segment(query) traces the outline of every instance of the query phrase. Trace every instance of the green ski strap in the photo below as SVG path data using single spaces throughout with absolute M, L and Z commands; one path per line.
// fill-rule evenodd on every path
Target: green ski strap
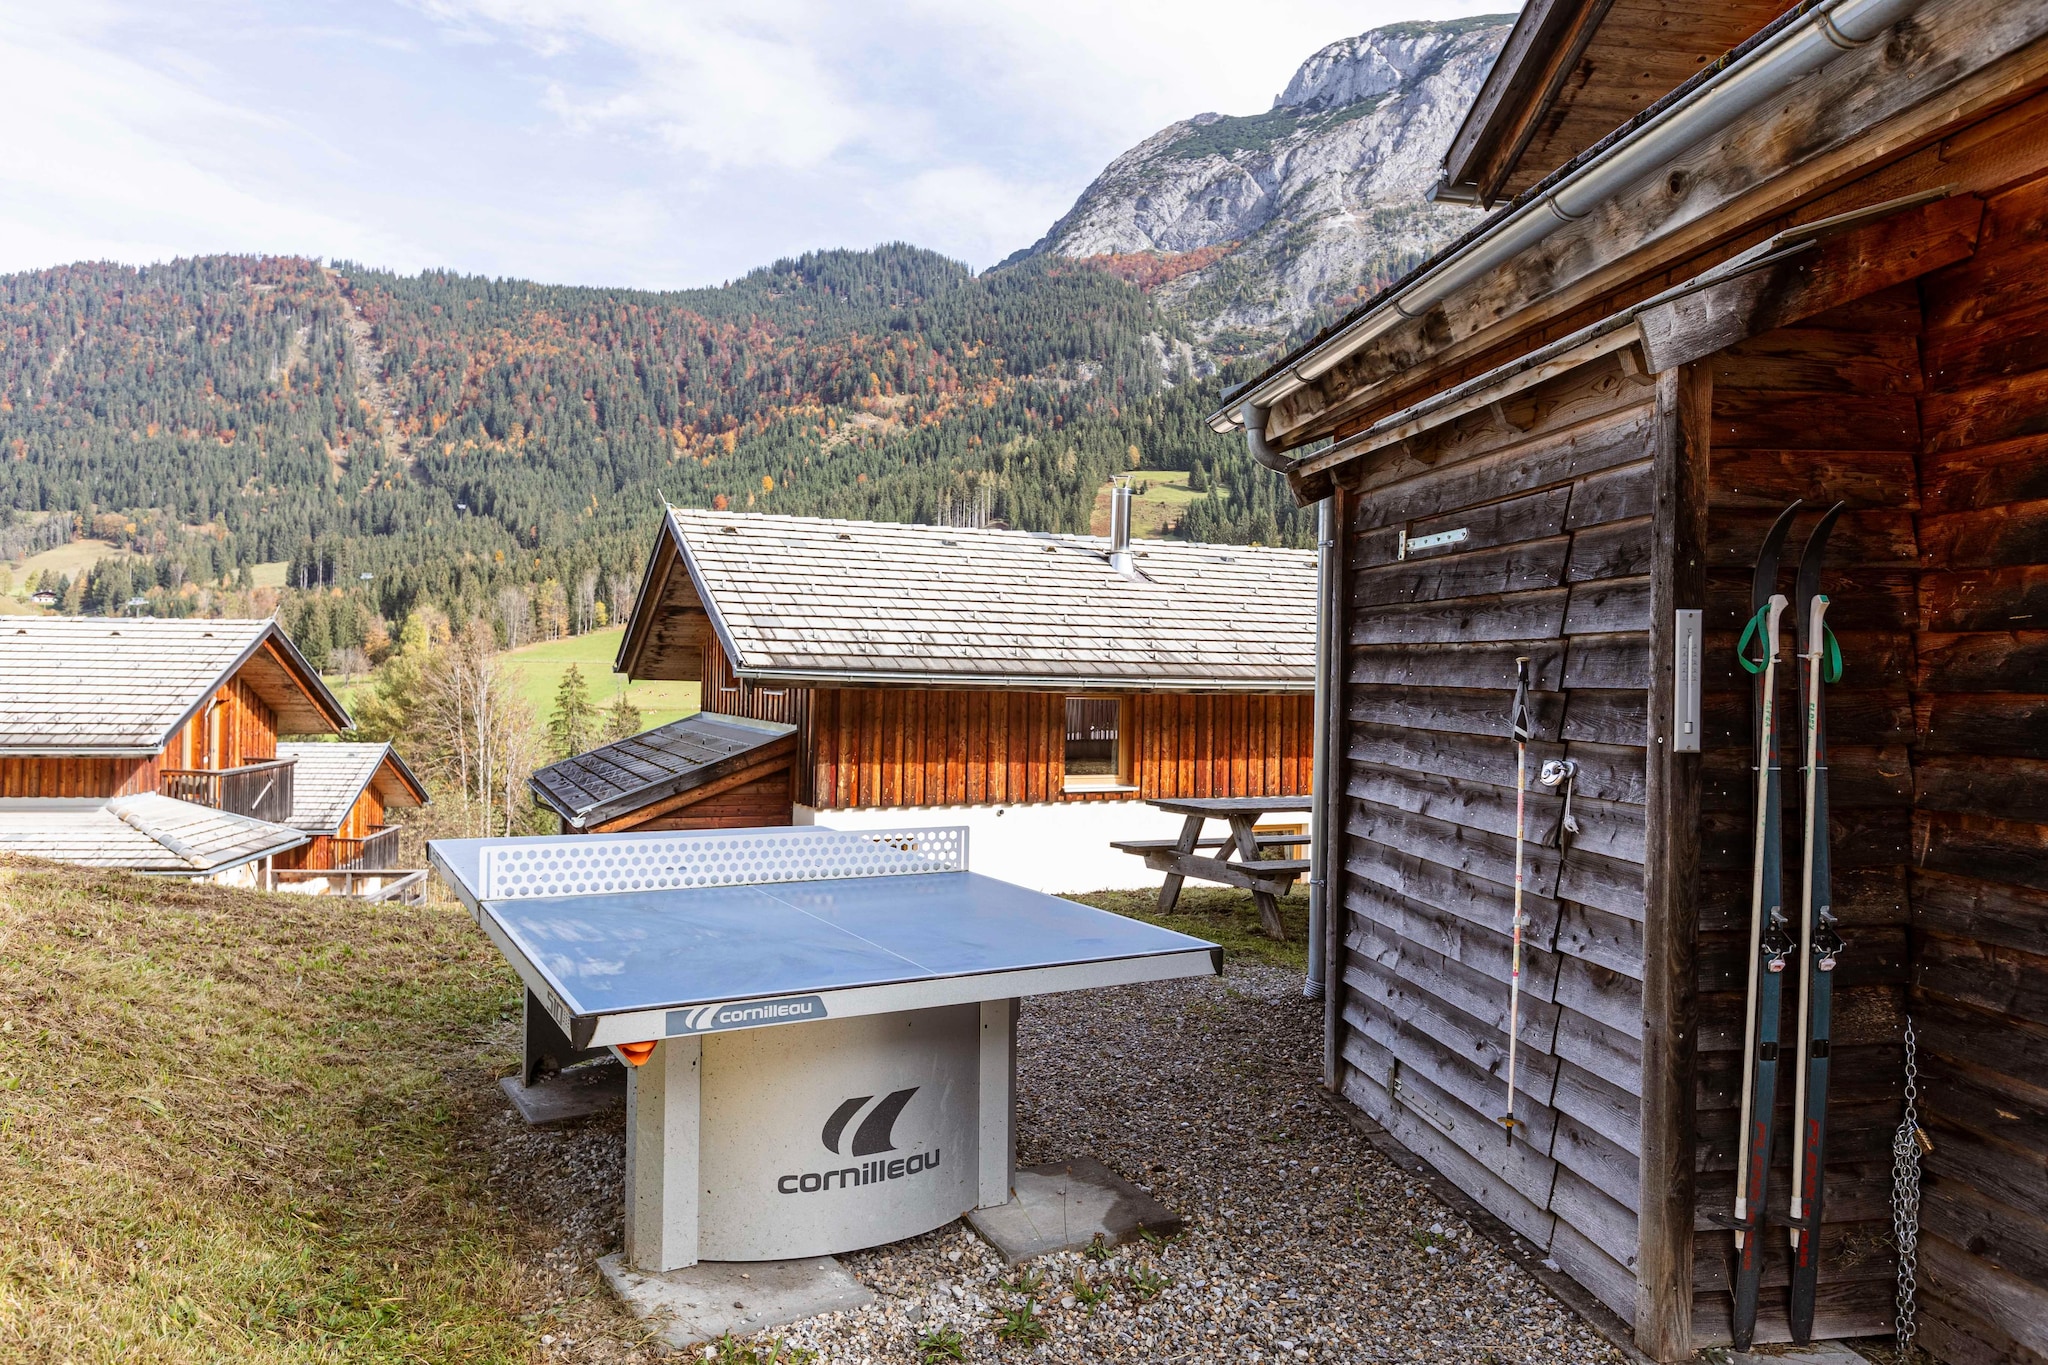
M 1738 661 L 1747 672 L 1753 675 L 1761 673 L 1769 661 L 1768 655 L 1754 662 L 1749 657 L 1747 652 L 1751 639 L 1759 637 L 1771 608 L 1767 604 L 1760 608 L 1750 620 L 1738 642 Z
M 1838 642 L 1831 628 L 1823 624 L 1824 647 L 1825 651 L 1823 666 L 1823 681 L 1828 684 L 1833 684 L 1839 681 L 1843 672 L 1843 660 Z

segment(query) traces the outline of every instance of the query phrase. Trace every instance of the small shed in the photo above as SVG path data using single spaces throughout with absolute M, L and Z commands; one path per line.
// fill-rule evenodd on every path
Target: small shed
M 700 680 L 707 711 L 796 727 L 795 821 L 849 829 L 899 827 L 906 814 L 971 828 L 977 868 L 1036 889 L 1057 892 L 1157 885 L 1161 876 L 1110 841 L 1175 837 L 1183 820 L 1146 805 L 1153 798 L 1305 795 L 1311 774 L 1317 560 L 1314 551 L 749 514 L 668 508 L 616 665 L 631 678 Z
M 2048 7 L 2037 0 L 1822 0 L 1769 19 L 1724 5 L 1712 22 L 1751 21 L 1734 50 L 1673 65 L 1701 17 L 1691 4 L 1541 2 L 1528 5 L 1453 156 L 1445 193 L 1500 207 L 1469 235 L 1248 383 L 1216 417 L 1309 501 L 1329 498 L 1342 586 L 1328 619 L 1331 744 L 1344 761 L 1320 775 L 1330 813 L 1328 1084 L 1612 1308 L 1659 1361 L 1731 1339 L 1732 1232 L 1751 887 L 1750 683 L 1735 663 L 1758 545 L 1781 508 L 1800 499 L 1788 562 L 1825 507 L 1845 502 L 1821 580 L 1848 671 L 1829 695 L 1835 912 L 1848 945 L 1837 971 L 1816 1337 L 1889 1334 L 1898 1290 L 1891 1203 L 1909 1018 L 1916 1030 L 1920 1121 L 1932 1143 L 1917 1190 L 1919 1344 L 1947 1362 L 2048 1361 L 2048 630 Z M 1510 716 L 1518 657 L 1534 674 L 1532 760 L 1575 759 L 1574 838 L 1549 790 L 1530 796 L 1516 1141 L 1503 1139 L 1517 796 Z M 1792 1141 L 1780 1136 L 1758 1341 L 1788 1338 L 1785 1205 Z M 1786 760 L 1788 904 L 1798 910 L 1797 757 Z M 1701 751 L 1688 752 L 1678 711 L 1695 657 L 1702 663 Z M 1669 90 L 1643 84 L 1683 67 L 1698 73 Z M 1703 613 L 1702 653 L 1689 654 L 1690 611 Z
M 798 728 L 790 724 L 703 712 L 555 763 L 535 772 L 528 783 L 538 800 L 558 816 L 563 834 L 781 826 L 792 824 Z

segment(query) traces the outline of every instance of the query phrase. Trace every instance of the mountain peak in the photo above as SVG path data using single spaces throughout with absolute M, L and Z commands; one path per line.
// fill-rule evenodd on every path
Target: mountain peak
M 1093 262 L 1144 285 L 1218 354 L 1257 350 L 1343 310 L 1470 226 L 1477 210 L 1427 202 L 1442 155 L 1514 21 L 1511 15 L 1389 25 L 1329 44 L 1305 60 L 1269 111 L 1247 117 L 1204 113 L 1169 125 L 1115 159 L 1029 252 Z
M 1343 107 L 1393 91 L 1405 82 L 1417 78 L 1448 44 L 1473 31 L 1512 25 L 1515 15 L 1503 14 L 1444 21 L 1408 21 L 1388 25 L 1328 44 L 1303 62 L 1284 91 L 1274 99 L 1273 109 L 1292 108 L 1309 114 Z

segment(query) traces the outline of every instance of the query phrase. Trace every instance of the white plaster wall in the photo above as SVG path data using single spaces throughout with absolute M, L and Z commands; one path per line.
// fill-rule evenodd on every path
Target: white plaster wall
M 1109 847 L 1112 840 L 1177 837 L 1184 819 L 1139 801 L 974 806 L 819 809 L 797 805 L 794 822 L 847 830 L 900 828 L 918 825 L 966 826 L 969 830 L 969 867 L 974 871 L 1050 894 L 1158 887 L 1164 875 L 1147 868 L 1141 858 Z M 1209 821 L 1204 833 L 1213 837 L 1228 832 L 1223 821 Z M 1269 821 L 1281 825 L 1306 824 L 1306 814 Z

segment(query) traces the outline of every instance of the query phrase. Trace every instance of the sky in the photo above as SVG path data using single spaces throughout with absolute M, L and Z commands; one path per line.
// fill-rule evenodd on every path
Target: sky
M 1300 62 L 1325 44 L 1395 20 L 1506 12 L 1515 0 L 893 0 L 297 0 L 0 0 L 0 89 L 8 92 L 0 161 L 0 274 L 90 258 L 142 263 L 221 251 L 298 254 L 412 271 L 431 267 L 565 283 L 663 288 L 713 284 L 804 250 L 906 240 L 984 268 L 1040 237 L 1113 156 L 1173 121 L 1206 111 L 1245 115 L 1265 111 Z

